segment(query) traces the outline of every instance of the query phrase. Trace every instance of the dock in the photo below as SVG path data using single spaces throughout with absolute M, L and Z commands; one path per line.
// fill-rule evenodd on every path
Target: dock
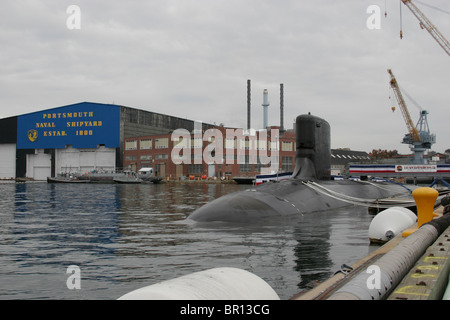
M 450 226 L 443 233 L 425 252 L 409 271 L 407 275 L 391 290 L 391 293 L 379 299 L 372 298 L 372 300 L 437 300 L 450 299 L 450 286 L 449 282 L 450 264 L 449 254 L 450 250 Z M 339 272 L 329 279 L 319 284 L 311 290 L 303 291 L 291 298 L 291 300 L 327 300 L 359 273 L 366 273 L 369 267 L 373 265 L 379 259 L 394 248 L 403 240 L 401 235 L 399 235 L 366 257 L 351 266 L 348 273 Z M 347 299 L 341 296 L 342 301 Z
M 409 272 L 397 286 L 393 292 L 388 296 L 387 300 L 442 300 L 445 292 L 450 293 L 449 281 L 450 265 L 449 255 L 450 249 L 450 227 L 448 227 L 440 236 L 426 251 Z M 450 299 L 449 295 L 446 299 Z
M 434 210 L 435 217 L 422 225 L 418 225 L 412 233 L 404 232 L 395 237 L 361 260 L 350 266 L 344 266 L 329 279 L 308 290 L 303 290 L 289 300 L 450 300 L 450 285 L 449 281 L 450 267 L 450 213 L 445 214 L 442 206 Z

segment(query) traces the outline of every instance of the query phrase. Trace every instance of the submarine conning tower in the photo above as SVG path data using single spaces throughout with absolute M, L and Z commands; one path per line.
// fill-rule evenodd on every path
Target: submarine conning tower
M 300 179 L 311 179 L 330 180 L 331 160 L 330 135 L 330 126 L 328 122 L 321 118 L 312 115 L 309 113 L 306 115 L 299 115 L 296 119 L 296 160 L 295 169 L 292 177 Z

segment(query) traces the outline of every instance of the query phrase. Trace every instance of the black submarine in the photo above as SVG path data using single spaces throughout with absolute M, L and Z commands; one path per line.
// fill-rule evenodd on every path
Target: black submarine
M 355 181 L 349 180 L 331 180 L 331 174 L 330 124 L 322 118 L 309 114 L 296 117 L 296 158 L 295 169 L 290 179 L 265 183 L 250 189 L 225 195 L 206 204 L 191 213 L 186 219 L 201 222 L 219 221 L 230 222 L 248 222 L 268 219 L 274 217 L 285 217 L 335 209 L 347 206 L 358 205 L 370 207 L 386 207 L 398 205 L 403 206 L 413 203 L 410 189 L 402 185 L 389 182 Z

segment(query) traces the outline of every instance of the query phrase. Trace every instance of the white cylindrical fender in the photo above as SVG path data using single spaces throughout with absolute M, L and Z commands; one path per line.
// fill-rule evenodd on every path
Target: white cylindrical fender
M 278 300 L 280 299 L 276 292 L 261 278 L 247 271 L 235 268 L 224 267 L 222 268 L 215 268 L 187 275 L 155 284 L 135 290 L 120 297 L 119 300 Z
M 393 207 L 385 210 L 376 215 L 373 219 L 369 227 L 369 239 L 373 242 L 386 242 L 397 235 L 401 232 L 410 227 L 417 221 L 417 216 L 410 210 L 406 208 L 400 207 Z

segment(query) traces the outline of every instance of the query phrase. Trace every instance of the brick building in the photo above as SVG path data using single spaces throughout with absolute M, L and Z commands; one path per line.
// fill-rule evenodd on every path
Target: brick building
M 247 176 L 251 177 L 262 173 L 264 168 L 274 172 L 292 172 L 295 164 L 295 132 L 287 131 L 279 135 L 279 127 L 272 127 L 266 131 L 257 131 L 253 130 L 245 132 L 241 129 L 217 126 L 211 129 L 187 132 L 188 136 L 187 141 L 178 137 L 176 133 L 124 138 L 124 168 L 135 171 L 147 167 L 153 167 L 158 176 L 179 180 L 182 177 L 206 178 L 220 178 L 224 177 L 229 179 L 236 176 Z M 208 162 L 208 156 L 214 158 Z M 275 156 L 278 152 L 279 157 L 275 160 Z

